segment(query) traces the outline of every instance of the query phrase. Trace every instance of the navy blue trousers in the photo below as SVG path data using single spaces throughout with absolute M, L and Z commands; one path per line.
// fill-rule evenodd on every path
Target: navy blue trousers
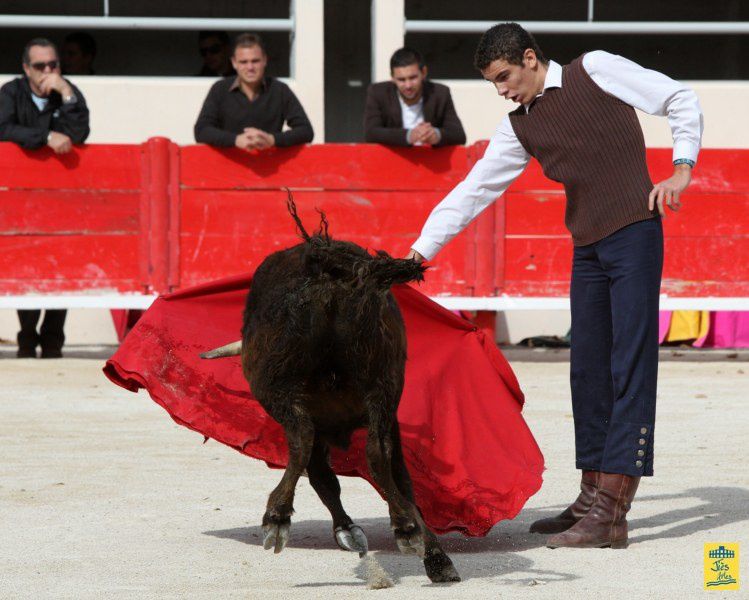
M 571 386 L 575 434 L 577 468 L 636 476 L 653 475 L 653 448 L 658 360 L 658 310 L 663 258 L 663 237 L 660 217 L 626 226 L 596 243 L 574 248 L 571 288 Z

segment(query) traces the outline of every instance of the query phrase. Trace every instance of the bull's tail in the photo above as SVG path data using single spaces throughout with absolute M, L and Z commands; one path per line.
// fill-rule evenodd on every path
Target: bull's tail
M 384 251 L 378 251 L 375 257 L 363 264 L 360 268 L 358 274 L 360 281 L 365 284 L 370 284 L 379 289 L 386 289 L 395 284 L 424 280 L 424 273 L 428 267 L 412 259 L 393 258 Z
M 210 359 L 226 357 L 239 355 L 241 351 L 242 342 L 239 340 L 200 354 L 200 357 L 206 359 Z

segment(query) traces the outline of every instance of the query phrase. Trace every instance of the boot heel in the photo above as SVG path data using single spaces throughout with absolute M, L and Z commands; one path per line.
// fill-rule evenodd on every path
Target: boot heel
M 628 541 L 625 537 L 625 539 L 617 540 L 613 541 L 610 545 L 611 549 L 626 549 L 628 546 Z

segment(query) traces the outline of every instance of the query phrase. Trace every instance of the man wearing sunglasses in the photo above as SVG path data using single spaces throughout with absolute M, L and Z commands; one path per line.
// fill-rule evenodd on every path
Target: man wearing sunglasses
M 47 145 L 57 154 L 68 153 L 74 144 L 82 144 L 89 135 L 89 112 L 82 94 L 79 89 L 61 76 L 59 57 L 55 46 L 46 38 L 34 38 L 24 48 L 22 59 L 24 75 L 9 82 L 0 88 L 0 141 L 12 141 L 27 149 L 37 149 Z
M 48 145 L 56 154 L 64 154 L 70 151 L 73 145 L 83 143 L 89 134 L 89 113 L 83 96 L 79 90 L 61 76 L 58 53 L 55 47 L 49 40 L 37 38 L 30 41 L 24 49 L 22 59 L 24 75 L 9 82 L 0 88 L 0 141 L 10 141 L 28 149 L 37 149 Z M 21 358 L 36 358 L 36 346 L 41 345 L 41 358 L 61 358 L 65 336 L 63 329 L 66 316 L 66 310 L 46 310 L 39 334 L 36 328 L 41 314 L 40 310 L 18 310 L 21 327 L 17 337 L 19 346 L 17 356 Z

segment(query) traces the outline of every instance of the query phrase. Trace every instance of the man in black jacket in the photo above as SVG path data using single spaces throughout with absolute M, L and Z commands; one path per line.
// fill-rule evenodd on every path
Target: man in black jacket
M 14 79 L 0 88 L 0 141 L 12 141 L 27 149 L 37 149 L 48 145 L 57 155 L 69 152 L 74 144 L 82 144 L 89 134 L 89 113 L 83 96 L 77 88 L 61 76 L 57 50 L 51 42 L 41 37 L 30 41 L 23 50 L 22 63 L 25 76 Z M 18 358 L 36 357 L 36 346 L 42 344 L 42 358 L 55 358 L 63 356 L 61 351 L 65 338 L 63 330 L 66 310 L 47 310 L 39 334 L 36 329 L 41 310 L 18 310 L 22 330 L 18 334 Z
M 246 150 L 261 150 L 275 146 L 284 147 L 311 142 L 313 138 L 313 129 L 301 104 L 288 86 L 274 78 L 266 77 L 267 55 L 260 36 L 252 34 L 242 34 L 235 39 L 232 62 L 238 76 L 224 78 L 213 85 L 204 103 L 194 128 L 194 134 L 197 142 L 220 147 L 235 147 Z M 283 132 L 284 122 L 291 128 Z
M 390 61 L 392 81 L 372 84 L 368 89 L 364 116 L 365 140 L 370 142 L 401 146 L 418 145 L 445 146 L 466 144 L 466 136 L 453 104 L 449 87 L 426 80 L 427 68 L 419 52 L 409 48 L 401 48 L 393 54 Z

